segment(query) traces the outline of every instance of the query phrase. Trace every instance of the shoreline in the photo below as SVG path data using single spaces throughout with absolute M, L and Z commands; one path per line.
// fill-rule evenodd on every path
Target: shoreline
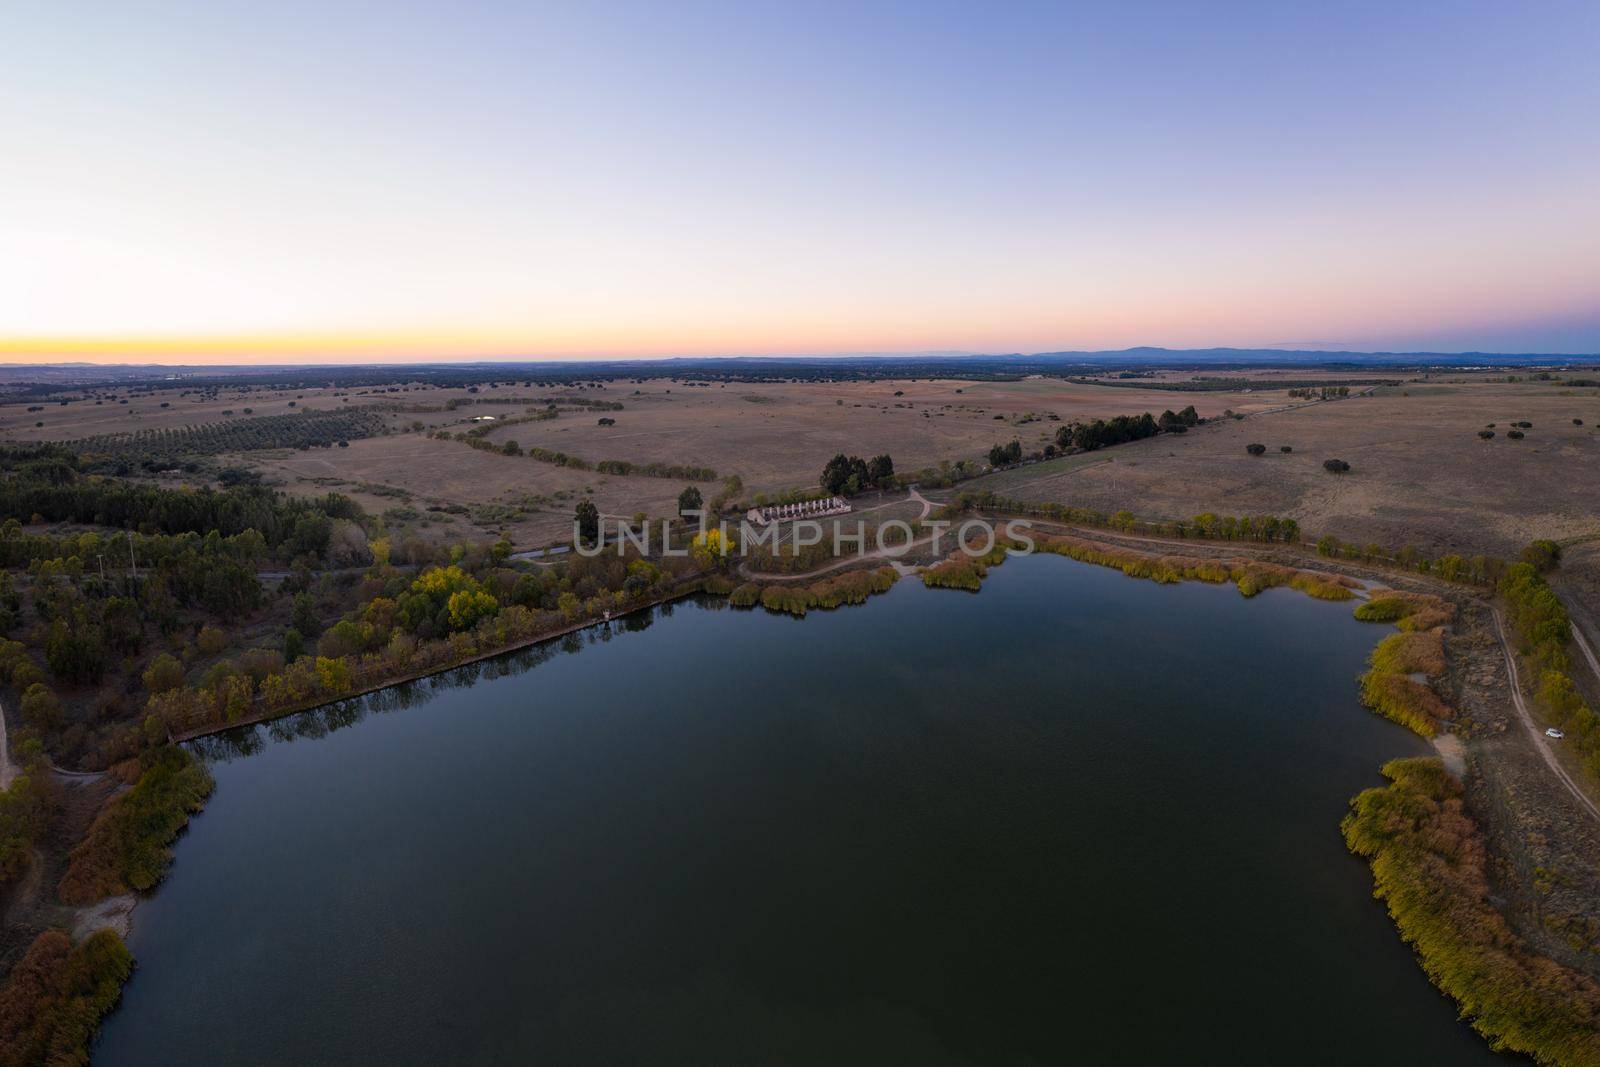
M 375 683 L 332 700 L 321 700 L 296 707 L 248 717 L 234 722 L 209 725 L 173 735 L 172 743 L 180 744 L 246 726 L 254 726 L 438 675 L 506 654 L 533 647 L 704 592 L 726 596 L 726 592 L 707 590 L 704 576 L 689 585 L 601 619 L 586 619 L 492 651 L 475 654 L 459 661 Z M 82 939 L 100 929 L 113 929 L 122 937 L 128 937 L 133 927 L 132 915 L 142 894 L 134 893 L 104 899 L 78 909 L 72 927 L 73 937 Z M 1167 543 L 1204 556 L 1284 566 L 1269 559 L 1273 549 L 1302 557 L 1304 548 L 1297 545 L 1260 545 L 1238 542 L 1195 542 Z M 1435 758 L 1444 769 L 1464 783 L 1469 762 L 1467 746 L 1460 735 L 1447 728 L 1429 739 Z M 1340 566 L 1345 560 L 1325 560 L 1318 556 L 1318 570 L 1358 583 L 1360 588 L 1350 588 L 1351 599 L 1368 599 L 1376 581 L 1372 571 L 1387 579 L 1386 569 L 1356 566 Z M 1498 613 L 1480 592 L 1455 586 L 1431 576 L 1409 575 L 1413 593 L 1423 588 L 1443 589 L 1481 604 L 1498 619 Z M 1123 551 L 1130 551 L 1109 531 L 1080 529 L 1060 524 L 1048 524 L 1070 532 L 1071 537 Z M 759 580 L 777 583 L 822 576 L 818 574 L 757 576 Z M 896 570 L 922 574 L 937 563 L 914 566 L 896 559 Z M 1511 685 L 1516 686 L 1514 655 L 1508 645 L 1501 644 L 1511 676 Z M 1412 943 L 1404 926 L 1391 910 L 1390 918 L 1408 944 Z M 1424 957 L 1417 960 L 1435 986 L 1440 986 Z M 834 572 L 853 564 L 873 561 L 852 559 L 825 569 Z M 1077 559 L 1073 560 L 1116 569 L 1115 562 Z M 1160 556 L 1141 550 L 1130 550 L 1156 559 Z M 1463 1002 L 1448 990 L 1442 990 L 1459 1004 Z M 1125 538 L 1149 544 L 1151 539 Z M 1067 555 L 1045 549 L 1042 554 Z M 1514 687 L 1512 691 L 1520 701 L 1520 690 Z

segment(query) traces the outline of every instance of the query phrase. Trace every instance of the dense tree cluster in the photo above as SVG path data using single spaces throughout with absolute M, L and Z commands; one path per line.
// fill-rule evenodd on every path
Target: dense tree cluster
M 870 488 L 888 488 L 894 484 L 894 467 L 892 458 L 885 453 L 868 460 L 840 453 L 836 455 L 825 465 L 820 478 L 821 487 L 831 495 L 851 495 Z
M 1021 461 L 1023 454 L 1021 443 L 1016 439 L 1007 444 L 997 444 L 991 447 L 988 453 L 988 461 L 991 467 L 997 468 L 1015 464 Z M 1067 428 L 1062 428 L 1060 432 L 1064 432 Z

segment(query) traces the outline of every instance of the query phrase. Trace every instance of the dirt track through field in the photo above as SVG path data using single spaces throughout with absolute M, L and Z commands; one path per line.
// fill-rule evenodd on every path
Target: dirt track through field
M 5 722 L 3 708 L 0 708 L 0 790 L 8 789 L 16 775 L 16 769 L 10 761 Z

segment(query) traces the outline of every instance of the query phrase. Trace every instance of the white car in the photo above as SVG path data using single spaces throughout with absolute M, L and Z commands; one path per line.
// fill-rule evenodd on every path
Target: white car
M 1545 731 L 1547 737 L 1559 740 L 1564 738 L 1564 732 L 1559 729 L 1551 727 Z

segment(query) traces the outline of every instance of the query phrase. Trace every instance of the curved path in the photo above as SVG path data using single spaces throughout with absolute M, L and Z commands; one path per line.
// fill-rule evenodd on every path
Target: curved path
M 1523 697 L 1515 655 L 1507 639 L 1500 611 L 1496 608 L 1491 608 L 1495 624 L 1496 634 L 1506 661 L 1514 707 L 1532 743 L 1554 775 L 1566 788 L 1583 809 L 1600 821 L 1600 808 L 1570 775 L 1552 750 L 1542 730 L 1535 721 Z
M 10 761 L 7 740 L 6 727 L 3 708 L 0 708 L 0 791 L 9 788 L 18 771 Z
M 903 545 L 893 546 L 893 551 L 881 547 L 872 551 L 844 557 L 832 563 L 810 571 L 796 574 L 776 574 L 748 571 L 747 561 L 741 561 L 737 569 L 740 576 L 765 581 L 798 581 L 822 575 L 849 565 L 873 559 L 889 557 L 899 571 L 898 557 L 905 554 L 924 540 L 932 540 L 933 534 L 925 538 L 911 540 Z M 920 522 L 926 519 L 934 506 L 913 487 L 908 492 L 907 500 L 914 500 L 920 504 L 921 510 L 915 522 Z M 855 513 L 859 514 L 904 502 L 892 501 Z
M 1600 660 L 1577 623 L 1573 621 L 1570 625 L 1576 645 L 1592 671 L 1596 680 L 1600 683 Z

